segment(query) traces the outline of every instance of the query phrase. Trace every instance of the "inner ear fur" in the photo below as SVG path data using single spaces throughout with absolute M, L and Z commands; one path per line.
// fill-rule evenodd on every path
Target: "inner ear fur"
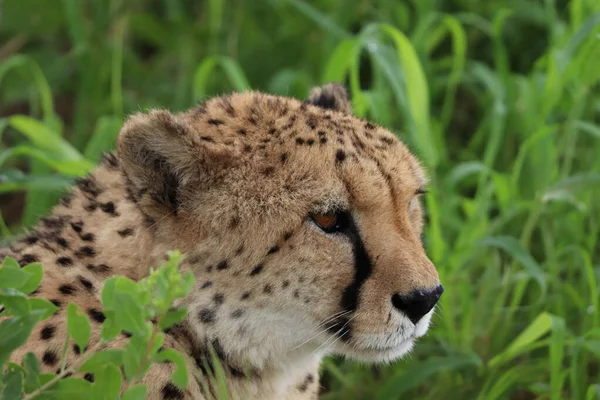
M 335 82 L 331 82 L 319 87 L 314 87 L 311 89 L 309 97 L 304 102 L 310 104 L 326 109 L 330 109 L 342 112 L 348 114 L 352 114 L 352 108 L 346 88 L 342 84 Z
M 203 177 L 210 175 L 208 171 L 210 162 L 216 157 L 227 158 L 227 155 L 217 149 L 211 149 L 199 140 L 199 136 L 183 117 L 176 116 L 165 110 L 153 110 L 147 113 L 134 114 L 126 121 L 119 134 L 118 143 L 118 151 L 123 170 L 131 188 L 130 194 L 146 213 L 155 218 L 168 213 L 177 214 L 181 206 L 182 200 L 188 195 L 190 190 L 196 190 Z

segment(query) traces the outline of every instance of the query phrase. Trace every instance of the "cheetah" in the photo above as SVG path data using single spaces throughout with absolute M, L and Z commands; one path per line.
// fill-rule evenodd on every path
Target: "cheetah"
M 105 280 L 116 273 L 139 281 L 164 259 L 167 252 L 177 248 L 184 256 L 180 269 L 193 272 L 196 282 L 191 294 L 179 303 L 190 311 L 185 320 L 168 331 L 164 345 L 190 356 L 193 372 L 207 373 L 207 346 L 215 349 L 224 370 L 228 392 L 233 399 L 318 399 L 320 362 L 331 353 L 366 362 L 379 363 L 398 359 L 412 349 L 415 341 L 428 331 L 432 314 L 443 289 L 437 272 L 422 246 L 423 211 L 419 198 L 426 191 L 427 177 L 419 161 L 395 135 L 374 123 L 353 116 L 345 87 L 335 82 L 313 88 L 305 101 L 255 91 L 232 93 L 212 98 L 178 114 L 157 108 L 129 116 L 120 131 L 115 152 L 108 153 L 94 171 L 74 184 L 67 196 L 25 236 L 12 244 L 7 254 L 23 264 L 39 261 L 45 266 L 45 277 L 36 295 L 52 301 L 61 310 L 37 326 L 28 342 L 13 355 L 16 360 L 31 350 L 40 358 L 43 371 L 56 371 L 66 331 L 66 304 L 73 301 L 89 314 L 93 325 L 90 347 L 99 341 L 99 327 L 104 319 L 99 296 Z M 154 364 L 142 381 L 149 386 L 149 399 L 208 399 L 214 396 L 193 379 L 185 392 L 170 382 L 170 364 Z M 76 362 L 81 352 L 75 347 L 67 352 L 67 363 Z M 125 345 L 126 336 L 115 341 L 114 346 Z

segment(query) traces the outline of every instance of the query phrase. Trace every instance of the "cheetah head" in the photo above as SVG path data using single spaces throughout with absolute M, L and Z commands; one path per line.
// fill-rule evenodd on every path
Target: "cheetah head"
M 424 193 L 427 179 L 417 159 L 392 133 L 372 123 L 353 117 L 344 87 L 335 83 L 314 89 L 305 101 L 253 92 L 237 93 L 212 99 L 177 115 L 160 109 L 131 116 L 120 133 L 118 149 L 129 188 L 140 209 L 152 222 L 156 249 L 180 249 L 186 256 L 185 265 L 197 276 L 197 286 L 186 302 L 193 327 L 206 338 L 215 337 L 229 353 L 250 358 L 257 364 L 301 355 L 334 353 L 369 362 L 391 361 L 410 351 L 416 339 L 426 334 L 434 307 L 443 290 L 436 270 L 421 244 L 422 210 L 418 196 Z

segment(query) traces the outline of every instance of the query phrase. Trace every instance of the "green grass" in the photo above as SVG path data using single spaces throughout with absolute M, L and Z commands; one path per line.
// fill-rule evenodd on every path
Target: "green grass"
M 226 91 L 251 88 L 303 98 L 311 86 L 333 80 L 347 83 L 357 114 L 374 120 L 397 133 L 423 159 L 433 181 L 427 204 L 426 245 L 446 288 L 431 331 L 407 360 L 376 368 L 330 358 L 323 368 L 324 399 L 600 399 L 600 327 L 598 281 L 600 277 L 600 189 L 600 67 L 600 4 L 597 0 L 545 1 L 492 0 L 400 1 L 376 0 L 211 0 L 205 1 L 165 0 L 62 0 L 4 0 L 0 30 L 0 97 L 2 148 L 0 155 L 1 230 L 4 237 L 17 233 L 47 211 L 66 184 L 92 167 L 103 150 L 111 149 L 125 114 L 156 105 L 180 111 L 203 98 Z

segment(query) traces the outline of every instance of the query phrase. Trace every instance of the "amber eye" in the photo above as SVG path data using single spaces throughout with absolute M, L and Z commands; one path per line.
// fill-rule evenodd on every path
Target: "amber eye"
M 322 214 L 314 213 L 309 215 L 314 222 L 314 223 L 325 232 L 330 233 L 337 232 L 343 230 L 345 226 L 345 222 L 346 218 L 344 213 L 332 213 Z

